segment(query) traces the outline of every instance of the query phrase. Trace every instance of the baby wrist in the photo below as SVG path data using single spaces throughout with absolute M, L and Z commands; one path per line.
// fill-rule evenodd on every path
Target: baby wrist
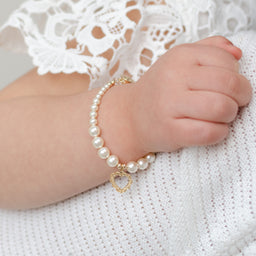
M 104 140 L 100 135 L 102 131 L 98 123 L 98 111 L 100 107 L 101 100 L 104 95 L 109 89 L 115 85 L 121 86 L 132 82 L 128 77 L 121 77 L 121 78 L 113 80 L 101 88 L 97 94 L 94 98 L 91 107 L 90 117 L 89 124 L 89 134 L 93 137 L 92 142 L 93 147 L 97 150 L 97 153 L 100 158 L 106 160 L 106 164 L 110 167 L 116 168 L 119 170 L 112 173 L 110 177 L 110 181 L 116 190 L 121 193 L 126 191 L 131 186 L 132 182 L 131 173 L 135 173 L 139 170 L 143 170 L 147 169 L 150 164 L 154 162 L 155 158 L 155 154 L 150 152 L 142 157 L 135 161 L 129 161 L 125 164 L 120 162 L 119 156 L 115 155 L 110 152 L 111 145 L 106 146 Z M 129 179 L 127 185 L 123 188 L 121 188 L 116 184 L 115 179 L 117 177 L 122 177 L 125 176 Z M 115 122 L 119 122 L 116 119 Z M 118 105 L 115 107 L 119 107 Z

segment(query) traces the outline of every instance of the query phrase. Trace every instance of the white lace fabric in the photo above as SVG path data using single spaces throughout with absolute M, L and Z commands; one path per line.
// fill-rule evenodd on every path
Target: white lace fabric
M 0 34 L 0 45 L 18 51 L 27 51 L 32 58 L 34 65 L 38 67 L 38 74 L 44 74 L 48 72 L 57 73 L 63 72 L 67 73 L 78 72 L 90 75 L 90 89 L 100 86 L 108 81 L 113 77 L 126 73 L 136 80 L 168 49 L 176 44 L 195 41 L 206 36 L 220 34 L 226 36 L 239 31 L 256 27 L 256 9 L 254 0 L 149 0 L 140 0 L 136 1 L 130 0 L 109 0 L 105 1 L 95 0 L 31 0 L 26 2 L 10 16 L 9 20 L 2 26 Z

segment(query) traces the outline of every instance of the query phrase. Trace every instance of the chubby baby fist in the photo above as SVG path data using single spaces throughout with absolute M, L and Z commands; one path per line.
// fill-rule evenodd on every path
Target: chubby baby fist
M 218 36 L 209 38 L 190 44 L 185 44 L 174 47 L 165 54 L 159 58 L 157 62 L 143 75 L 137 83 L 135 100 L 133 106 L 133 122 L 135 125 L 134 132 L 137 140 L 141 147 L 147 152 L 154 152 L 173 151 L 183 147 L 199 145 L 208 145 L 217 143 L 224 139 L 228 133 L 228 124 L 235 119 L 239 107 L 248 104 L 251 98 L 252 93 L 252 89 L 248 80 L 239 73 L 239 66 L 238 62 L 242 54 L 240 49 L 232 45 L 232 43 L 223 37 Z

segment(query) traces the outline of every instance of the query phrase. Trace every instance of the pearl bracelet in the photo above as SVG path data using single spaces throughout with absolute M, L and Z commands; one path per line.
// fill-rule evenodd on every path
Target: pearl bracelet
M 90 117 L 89 124 L 90 125 L 89 130 L 89 134 L 93 137 L 92 144 L 97 150 L 98 156 L 102 159 L 106 159 L 107 165 L 111 167 L 115 167 L 119 170 L 113 173 L 112 173 L 110 177 L 110 181 L 112 185 L 118 192 L 122 193 L 129 189 L 132 183 L 132 179 L 130 173 L 134 173 L 138 170 L 146 170 L 149 164 L 154 162 L 156 157 L 154 153 L 150 153 L 136 161 L 131 161 L 126 164 L 120 163 L 118 157 L 110 154 L 110 150 L 104 145 L 104 140 L 99 136 L 101 131 L 99 126 L 97 125 L 98 123 L 97 117 L 98 113 L 97 112 L 99 108 L 101 98 L 106 92 L 110 88 L 115 85 L 120 85 L 130 83 L 133 81 L 127 77 L 121 77 L 121 78 L 113 80 L 102 87 L 97 94 L 93 100 L 93 103 L 91 107 Z M 115 181 L 115 177 L 124 177 L 125 175 L 128 179 L 128 182 L 126 186 L 122 188 L 117 185 Z

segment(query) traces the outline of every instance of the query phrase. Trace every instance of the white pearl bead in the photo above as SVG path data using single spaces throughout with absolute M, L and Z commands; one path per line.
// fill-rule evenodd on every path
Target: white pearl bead
M 104 142 L 102 138 L 100 137 L 95 137 L 92 141 L 93 146 L 97 149 L 101 148 L 103 146 Z
M 100 100 L 101 99 L 101 95 L 97 94 L 95 97 L 95 98 Z
M 100 128 L 97 126 L 91 126 L 89 129 L 89 134 L 94 137 L 99 135 L 100 133 Z
M 98 106 L 95 104 L 94 103 L 91 107 L 92 112 L 93 111 L 97 111 L 98 110 Z
M 145 158 L 146 158 L 149 163 L 153 163 L 154 162 L 156 157 L 154 153 L 150 153 L 148 154 L 147 154 Z
M 97 117 L 97 112 L 95 111 L 91 111 L 90 113 L 90 117 L 93 118 Z
M 119 160 L 117 156 L 113 155 L 112 155 L 108 157 L 107 162 L 108 166 L 113 167 L 117 166 L 119 162 Z
M 128 162 L 126 166 L 127 167 L 127 171 L 130 173 L 134 173 L 137 172 L 138 168 L 138 164 L 136 162 L 132 161 L 130 162 Z
M 98 150 L 98 154 L 100 158 L 105 159 L 109 157 L 110 153 L 109 149 L 107 147 L 103 147 Z
M 91 118 L 89 122 L 91 125 L 96 125 L 97 123 L 97 119 L 93 118 Z
M 143 170 L 147 168 L 148 167 L 148 163 L 146 159 L 144 158 L 142 158 L 137 161 L 140 171 L 141 170 Z
M 102 96 L 105 92 L 106 91 L 101 90 L 97 93 Z
M 93 101 L 94 104 L 99 104 L 100 102 L 100 100 L 96 98 L 94 98 Z
M 108 84 L 103 87 L 107 90 L 108 88 L 109 90 L 110 85 Z

